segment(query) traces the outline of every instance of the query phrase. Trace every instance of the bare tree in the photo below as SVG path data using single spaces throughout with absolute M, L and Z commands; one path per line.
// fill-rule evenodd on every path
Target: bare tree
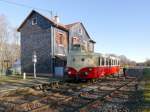
M 150 66 L 150 59 L 147 59 L 144 64 L 146 66 Z
M 120 58 L 120 62 L 122 66 L 136 66 L 136 62 L 129 59 L 125 56 L 124 55 L 120 55 L 119 58 Z
M 6 48 L 6 44 L 8 37 L 8 26 L 7 21 L 4 15 L 0 15 L 0 66 L 2 71 L 4 68 L 4 61 L 6 57 L 5 58 L 5 53 L 6 49 L 4 48 Z
M 15 61 L 17 59 L 20 57 L 20 51 L 19 38 L 19 34 L 18 36 L 17 31 L 13 28 L 11 28 L 5 16 L 4 15 L 0 15 L 0 70 L 1 72 L 5 70 L 9 67 L 11 67 L 11 66 Z

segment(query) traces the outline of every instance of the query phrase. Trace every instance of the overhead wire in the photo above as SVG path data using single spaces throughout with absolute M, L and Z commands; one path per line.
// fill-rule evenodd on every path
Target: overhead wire
M 35 9 L 48 12 L 52 13 L 52 11 L 50 10 L 45 9 L 31 6 L 19 3 L 14 2 L 12 1 L 4 0 L 0 0 L 0 2 L 3 2 L 9 4 L 18 6 L 27 8 L 31 9 Z

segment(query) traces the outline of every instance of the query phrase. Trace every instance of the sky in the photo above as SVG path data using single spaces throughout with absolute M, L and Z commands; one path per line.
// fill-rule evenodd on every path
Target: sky
M 57 14 L 60 18 L 60 22 L 66 24 L 80 21 L 83 23 L 92 39 L 96 41 L 95 48 L 95 52 L 106 53 L 113 53 L 117 55 L 125 55 L 130 59 L 138 62 L 142 62 L 149 58 L 150 58 L 150 0 L 0 0 L 0 15 L 3 14 L 6 16 L 10 24 L 14 27 L 18 27 L 30 12 L 33 8 L 43 9 L 48 10 L 53 12 L 53 15 Z M 19 4 L 23 4 L 30 7 L 24 7 L 6 3 L 6 1 L 14 2 Z M 43 10 L 39 10 L 41 11 L 50 15 L 50 13 Z

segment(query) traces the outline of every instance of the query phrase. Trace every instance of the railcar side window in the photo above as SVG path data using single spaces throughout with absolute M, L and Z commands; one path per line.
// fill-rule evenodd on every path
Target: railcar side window
M 98 65 L 101 66 L 101 59 L 102 58 L 98 57 Z
M 106 61 L 106 65 L 110 64 L 109 63 L 107 58 Z
M 104 58 L 102 58 L 102 65 L 104 65 Z
M 112 58 L 112 65 L 114 65 L 114 60 Z
M 111 65 L 111 59 L 109 59 L 109 65 Z
M 107 59 L 105 59 L 105 65 L 109 64 L 107 63 Z
M 115 60 L 113 58 L 113 65 L 115 65 Z
M 115 60 L 113 60 L 113 65 L 115 65 Z

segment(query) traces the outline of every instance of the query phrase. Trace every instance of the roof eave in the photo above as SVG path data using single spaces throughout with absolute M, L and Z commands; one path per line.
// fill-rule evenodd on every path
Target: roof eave
M 96 42 L 94 40 L 90 39 L 89 41 L 95 44 Z

